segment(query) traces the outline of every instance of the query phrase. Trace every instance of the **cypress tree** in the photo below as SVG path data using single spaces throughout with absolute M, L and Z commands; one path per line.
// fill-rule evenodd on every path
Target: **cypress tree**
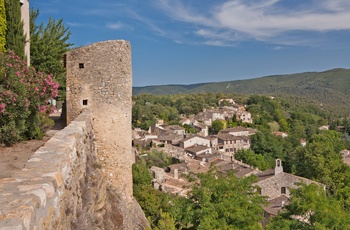
M 6 38 L 6 44 L 5 48 L 8 50 L 11 50 L 15 52 L 20 58 L 24 59 L 25 36 L 24 33 L 23 26 L 23 22 L 21 19 L 21 13 L 20 2 L 17 0 L 5 0 L 5 8 L 7 25 Z
M 5 5 L 4 0 L 0 0 L 0 52 L 4 52 L 5 51 L 6 37 L 6 18 Z

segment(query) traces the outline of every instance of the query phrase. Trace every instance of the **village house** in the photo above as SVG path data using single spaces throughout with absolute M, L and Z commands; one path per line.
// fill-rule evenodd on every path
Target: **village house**
M 314 183 L 323 187 L 325 186 L 321 184 L 312 180 L 297 176 L 287 173 L 283 172 L 283 168 L 281 159 L 276 159 L 276 164 L 274 169 L 266 170 L 257 174 L 258 178 L 258 182 L 256 183 L 261 189 L 260 193 L 264 196 L 268 196 L 270 199 L 278 197 L 282 195 L 289 197 L 290 195 L 290 188 L 295 188 L 299 187 L 295 184 L 302 182 L 308 184 Z
M 253 123 L 253 120 L 250 112 L 245 111 L 241 111 L 236 113 L 236 118 L 238 121 L 242 121 L 244 123 Z
M 236 127 L 231 128 L 227 128 L 225 129 L 220 131 L 219 133 L 225 134 L 229 134 L 235 136 L 247 136 L 254 135 L 257 131 L 255 129 L 242 127 L 243 126 L 238 126 Z
M 199 121 L 195 121 L 193 124 L 193 128 L 195 128 L 197 132 L 197 135 L 201 136 L 206 137 L 208 136 L 208 132 L 209 130 L 207 125 L 203 123 L 197 122 Z
M 211 147 L 211 145 L 210 140 L 201 136 L 195 135 L 191 136 L 189 136 L 179 141 L 179 146 L 184 149 L 197 145 L 203 145 L 201 146 Z
M 273 134 L 278 137 L 280 137 L 284 138 L 288 137 L 288 134 L 284 132 L 274 132 Z
M 321 126 L 320 125 L 319 130 L 324 130 L 322 131 L 326 130 L 329 130 L 329 126 L 327 125 L 323 125 L 325 126 Z
M 261 171 L 256 168 L 250 166 L 234 159 L 235 158 L 231 157 L 231 161 L 221 160 L 223 159 L 218 159 L 213 162 L 213 164 L 217 170 L 217 171 L 221 173 L 226 174 L 229 172 L 233 172 L 235 176 L 239 178 L 244 177 L 245 177 L 256 174 Z
M 241 149 L 245 149 L 246 150 L 250 148 L 250 141 L 249 137 L 245 136 L 235 136 L 230 134 L 224 133 L 219 133 L 219 134 L 215 136 L 218 138 L 218 148 L 219 152 L 225 155 L 232 156 L 234 156 L 234 153 Z
M 298 142 L 300 142 L 301 146 L 305 147 L 307 143 L 306 142 L 306 141 L 302 139 Z
M 184 136 L 171 133 L 169 133 L 165 132 L 167 133 L 163 133 L 159 135 L 158 136 L 158 137 L 154 139 L 152 139 L 152 143 L 156 145 L 156 146 L 164 144 L 169 144 L 176 145 L 180 142 L 179 141 L 183 139 L 183 137 Z
M 192 146 L 185 149 L 185 152 L 189 154 L 194 157 L 199 155 L 202 154 L 210 154 L 212 153 L 212 149 L 210 147 L 202 145 L 194 145 L 196 146 Z
M 189 125 L 193 124 L 192 123 L 192 122 L 189 118 L 185 117 L 186 118 L 183 118 L 179 120 L 179 124 L 183 125 L 182 126 L 186 124 Z
M 184 176 L 191 172 L 195 174 L 201 173 L 205 173 L 209 171 L 209 164 L 207 163 L 196 160 L 188 159 L 187 161 L 178 164 L 174 164 L 169 166 L 164 169 L 157 167 L 153 166 L 150 170 L 153 176 L 152 184 L 154 188 L 167 193 L 177 194 L 177 195 L 186 197 L 187 193 L 190 191 L 192 183 L 187 180 Z
M 264 214 L 264 225 L 266 224 L 269 218 L 273 217 L 283 208 L 287 201 L 286 198 L 290 198 L 290 189 L 293 188 L 293 189 L 298 188 L 298 183 L 302 183 L 309 184 L 313 183 L 323 187 L 325 190 L 325 185 L 322 184 L 315 181 L 283 172 L 283 168 L 281 159 L 276 159 L 275 168 L 263 171 L 256 174 L 258 181 L 256 184 L 260 188 L 259 193 L 263 196 L 269 197 L 268 198 L 269 205 L 264 208 L 265 213 Z M 279 204 L 275 203 L 282 202 Z
M 342 159 L 344 163 L 350 166 L 350 150 L 344 150 L 340 151 L 341 156 L 342 154 Z
M 220 99 L 218 102 L 219 106 L 220 105 L 224 102 L 226 102 L 230 105 L 235 105 L 235 101 L 232 99 Z

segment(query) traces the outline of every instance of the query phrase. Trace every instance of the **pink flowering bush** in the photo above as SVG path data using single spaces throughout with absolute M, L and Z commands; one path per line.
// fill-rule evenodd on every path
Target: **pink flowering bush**
M 41 138 L 43 128 L 47 127 L 49 113 L 55 108 L 48 103 L 50 98 L 56 98 L 58 94 L 58 83 L 53 81 L 52 76 L 40 72 L 36 72 L 35 68 L 29 67 L 16 55 L 11 50 L 6 53 L 0 53 L 0 144 L 11 145 L 19 141 L 23 140 Z

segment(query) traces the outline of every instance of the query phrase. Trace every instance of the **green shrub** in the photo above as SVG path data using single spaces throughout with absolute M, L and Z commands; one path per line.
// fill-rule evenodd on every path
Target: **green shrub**
M 36 72 L 34 68 L 27 67 L 25 62 L 11 51 L 7 53 L 0 53 L 0 139 L 0 144 L 11 145 L 22 140 L 33 139 L 39 139 L 43 137 L 43 130 L 54 123 L 48 120 L 48 115 L 55 108 L 48 104 L 49 99 L 57 97 L 58 91 L 58 83 L 52 81 L 52 75 L 46 75 L 40 72 Z

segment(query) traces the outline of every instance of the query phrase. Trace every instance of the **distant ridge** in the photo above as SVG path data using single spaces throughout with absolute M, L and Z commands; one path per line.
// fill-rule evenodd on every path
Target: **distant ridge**
M 194 84 L 188 85 L 166 85 L 137 87 L 133 87 L 133 95 L 146 94 L 152 94 L 156 95 L 163 94 L 177 94 L 200 93 L 210 92 L 215 93 L 221 92 L 222 93 L 256 94 L 265 95 L 284 95 L 299 96 L 322 103 L 342 107 L 340 108 L 350 110 L 350 70 L 348 69 L 337 68 L 321 72 L 310 72 L 282 75 L 267 76 L 254 79 L 219 82 Z

